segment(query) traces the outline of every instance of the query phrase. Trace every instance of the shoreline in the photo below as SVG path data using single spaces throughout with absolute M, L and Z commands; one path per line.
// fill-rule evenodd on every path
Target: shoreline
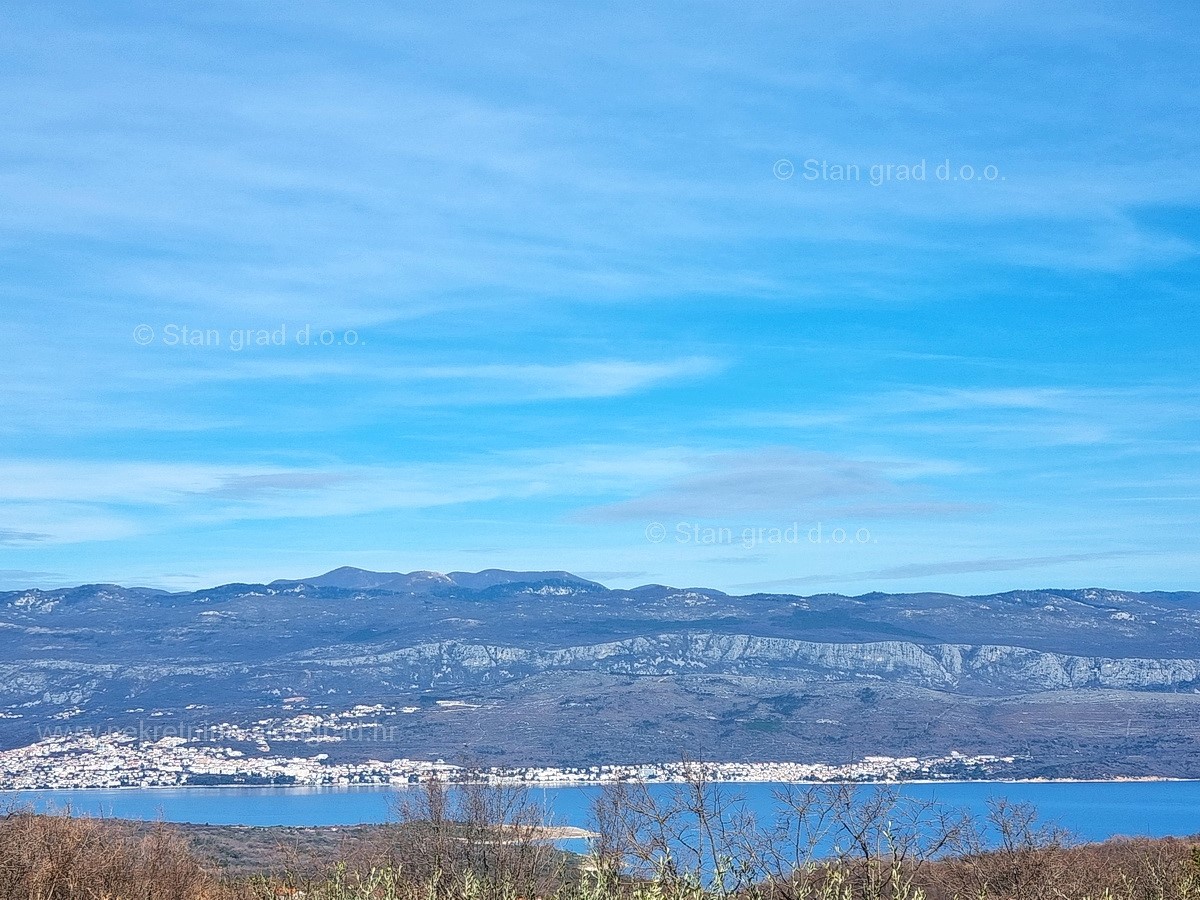
M 949 778 L 789 780 L 741 778 L 735 779 L 710 779 L 713 785 L 783 785 L 813 787 L 827 785 L 897 786 L 916 785 L 1019 784 L 1093 784 L 1100 785 L 1174 783 L 1200 783 L 1200 777 L 1176 776 L 1120 776 L 1109 778 Z M 109 786 L 13 788 L 0 786 L 0 796 L 23 794 L 115 792 L 153 792 L 250 790 L 258 792 L 377 792 L 406 790 L 420 786 L 412 783 L 385 784 L 231 784 L 124 785 Z M 621 782 L 617 779 L 604 780 L 569 779 L 535 782 L 515 780 L 495 779 L 490 784 L 506 787 L 526 787 L 532 790 L 575 789 L 583 787 L 600 788 Z M 674 785 L 687 784 L 683 778 L 656 778 L 644 781 L 648 784 Z

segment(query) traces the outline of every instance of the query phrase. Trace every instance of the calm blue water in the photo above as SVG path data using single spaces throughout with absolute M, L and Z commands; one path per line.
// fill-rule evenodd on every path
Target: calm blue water
M 22 792 L 0 791 L 0 809 L 13 803 L 31 804 L 43 810 L 69 807 L 77 814 L 196 823 L 258 825 L 342 825 L 388 821 L 391 789 L 376 787 L 344 788 L 223 788 L 142 789 Z M 955 783 L 905 785 L 903 791 L 911 796 L 935 800 L 946 805 L 984 811 L 989 796 L 1034 803 L 1044 819 L 1053 820 L 1085 839 L 1101 839 L 1117 835 L 1189 835 L 1200 833 L 1200 781 L 1130 783 Z M 534 788 L 534 797 L 543 801 L 554 824 L 589 826 L 591 801 L 599 789 L 594 787 Z M 744 795 L 756 810 L 766 813 L 773 808 L 772 784 L 727 785 L 729 792 Z

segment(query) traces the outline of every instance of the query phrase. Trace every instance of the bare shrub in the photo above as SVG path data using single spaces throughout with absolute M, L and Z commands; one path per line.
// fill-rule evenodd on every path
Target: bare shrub
M 534 896 L 557 888 L 563 881 L 565 856 L 556 850 L 541 807 L 532 801 L 526 787 L 493 784 L 476 777 L 453 783 L 430 777 L 414 789 L 397 792 L 393 805 L 395 822 L 383 829 L 347 863 L 356 872 L 392 870 L 406 883 L 427 885 L 430 896 L 447 897 L 466 883 L 491 886 L 503 885 L 515 895 Z
M 59 815 L 38 815 L 28 810 L 13 810 L 0 817 L 0 897 L 45 900 L 103 900 L 202 900 L 216 895 L 216 883 L 190 853 L 184 841 L 166 826 L 156 826 L 147 834 L 138 835 L 109 821 L 70 817 L 69 810 Z
M 714 769 L 700 762 L 684 763 L 684 780 L 677 784 L 653 784 L 631 778 L 605 787 L 594 806 L 597 865 L 602 871 L 679 886 L 703 887 L 719 896 L 755 894 L 786 900 L 828 895 L 883 900 L 913 896 L 915 880 L 932 861 L 957 849 L 969 827 L 965 814 L 907 796 L 892 786 L 821 785 L 786 786 L 775 792 L 775 812 L 762 818 L 734 786 L 714 780 Z

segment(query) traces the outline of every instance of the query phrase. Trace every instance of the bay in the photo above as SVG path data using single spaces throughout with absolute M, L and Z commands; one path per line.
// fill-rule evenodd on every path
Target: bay
M 56 791 L 0 791 L 0 809 L 28 805 L 42 811 L 69 811 L 81 815 L 208 824 L 263 826 L 273 825 L 328 826 L 386 822 L 391 816 L 391 804 L 398 789 L 383 787 L 299 788 L 281 787 L 187 787 L 164 789 L 103 789 Z M 1043 819 L 1053 821 L 1086 840 L 1100 840 L 1115 836 L 1186 836 L 1200 833 L 1200 781 L 1146 782 L 999 782 L 909 783 L 901 786 L 904 794 L 978 812 L 984 811 L 989 797 L 1034 803 Z M 601 788 L 588 785 L 531 788 L 533 798 L 544 805 L 550 824 L 589 827 L 591 803 Z M 773 793 L 780 785 L 759 783 L 725 785 L 726 792 L 743 795 L 756 812 L 767 816 L 775 806 Z M 667 790 L 668 785 L 655 785 L 653 790 Z

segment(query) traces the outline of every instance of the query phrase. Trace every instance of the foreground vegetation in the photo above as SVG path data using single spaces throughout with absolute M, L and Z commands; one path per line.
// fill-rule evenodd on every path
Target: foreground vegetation
M 819 786 L 780 790 L 777 815 L 760 821 L 731 788 L 709 781 L 700 765 L 688 783 L 667 788 L 627 782 L 607 789 L 594 805 L 595 831 L 586 856 L 558 851 L 540 810 L 522 789 L 474 783 L 449 786 L 431 781 L 421 790 L 398 794 L 395 824 L 352 830 L 334 855 L 315 860 L 296 846 L 280 846 L 267 867 L 251 874 L 217 864 L 189 839 L 186 829 L 11 810 L 0 818 L 0 900 L 264 900 L 287 897 L 309 900 L 521 900 L 706 900 L 719 897 L 770 900 L 1163 900 L 1200 900 L 1200 839 L 1120 840 L 1075 846 L 1061 830 L 1040 822 L 1031 807 L 994 800 L 986 816 L 976 817 L 911 799 L 888 787 Z

